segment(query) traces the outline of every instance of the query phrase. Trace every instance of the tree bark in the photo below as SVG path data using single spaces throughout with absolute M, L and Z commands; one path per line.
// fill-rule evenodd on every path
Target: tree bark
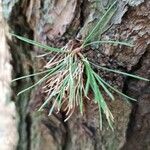
M 130 96 L 136 98 L 137 102 L 128 103 L 120 96 L 115 93 L 115 101 L 110 101 L 105 94 L 105 98 L 115 118 L 114 131 L 109 128 L 107 123 L 104 118 L 103 128 L 102 132 L 99 127 L 99 115 L 97 106 L 91 102 L 86 102 L 86 109 L 85 113 L 82 117 L 77 109 L 73 116 L 66 122 L 64 122 L 65 116 L 63 113 L 57 114 L 54 112 L 49 118 L 47 114 L 48 109 L 43 112 L 37 112 L 37 110 L 44 100 L 45 96 L 41 91 L 41 85 L 36 88 L 17 97 L 16 93 L 37 81 L 39 77 L 34 77 L 19 81 L 12 85 L 13 89 L 13 99 L 15 99 L 20 119 L 18 128 L 19 134 L 18 150 L 86 150 L 131 150 L 135 148 L 141 150 L 146 150 L 150 149 L 150 105 L 149 82 L 139 81 L 128 78 L 117 74 L 99 71 L 99 73 L 108 81 Z M 60 47 L 65 45 L 69 39 L 73 39 L 77 38 L 84 39 L 88 33 L 94 26 L 98 19 L 102 17 L 104 11 L 114 0 L 102 0 L 98 2 L 94 0 L 29 0 L 3 1 L 4 15 L 10 28 L 11 32 L 23 36 L 33 39 L 42 43 L 56 47 Z M 118 1 L 118 8 L 116 13 L 111 20 L 110 25 L 105 28 L 109 28 L 100 38 L 104 40 L 109 39 L 113 39 L 121 41 L 131 40 L 134 44 L 133 48 L 122 46 L 116 46 L 105 44 L 99 47 L 88 49 L 87 57 L 92 60 L 97 64 L 139 75 L 149 79 L 150 75 L 150 66 L 149 62 L 150 56 L 150 29 L 149 25 L 150 15 L 150 0 L 135 0 L 129 1 L 125 0 L 123 1 Z M 39 72 L 46 60 L 42 59 L 37 59 L 35 56 L 44 52 L 44 51 L 17 40 L 13 38 L 13 40 L 8 42 L 11 48 L 11 54 L 13 59 L 12 64 L 14 69 L 13 74 L 13 78 L 17 77 L 35 72 Z
M 18 135 L 17 128 L 18 124 L 17 113 L 15 103 L 11 101 L 11 91 L 10 87 L 11 79 L 11 73 L 12 67 L 10 63 L 11 57 L 9 50 L 8 43 L 7 45 L 8 30 L 8 26 L 4 20 L 3 15 L 2 3 L 1 0 L 0 1 L 0 36 L 1 34 L 0 41 L 0 149 L 5 150 L 12 150 L 16 149 L 18 140 Z

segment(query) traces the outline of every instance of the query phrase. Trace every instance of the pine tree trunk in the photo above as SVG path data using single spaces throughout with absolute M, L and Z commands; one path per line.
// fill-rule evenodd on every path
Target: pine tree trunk
M 37 110 L 44 100 L 45 96 L 41 91 L 41 86 L 16 97 L 17 92 L 36 82 L 39 77 L 34 77 L 16 82 L 12 85 L 13 94 L 12 99 L 15 100 L 19 116 L 19 120 L 18 131 L 19 135 L 18 150 L 121 150 L 119 149 L 128 150 L 136 149 L 139 150 L 146 150 L 150 149 L 150 93 L 149 95 L 150 87 L 148 82 L 140 81 L 125 77 L 118 74 L 103 72 L 104 78 L 119 89 L 130 96 L 136 98 L 137 102 L 128 103 L 119 95 L 115 94 L 115 101 L 110 101 L 105 94 L 105 98 L 115 118 L 114 131 L 112 131 L 104 119 L 102 132 L 99 127 L 99 115 L 97 105 L 87 100 L 86 107 L 83 117 L 77 110 L 67 122 L 64 122 L 65 114 L 61 113 L 57 114 L 55 112 L 48 118 L 46 109 L 44 112 L 37 112 Z M 106 8 L 113 3 L 113 0 L 101 0 L 99 1 L 91 0 L 19 0 L 3 0 L 3 13 L 11 32 L 23 36 L 33 39 L 42 43 L 56 47 L 64 46 L 70 39 L 84 39 L 88 33 L 94 26 L 97 21 L 102 15 Z M 133 41 L 135 47 L 131 48 L 126 46 L 115 46 L 106 44 L 89 49 L 88 48 L 87 57 L 97 64 L 139 75 L 150 79 L 150 29 L 149 25 L 150 15 L 150 0 L 133 0 L 129 1 L 125 0 L 123 1 L 118 1 L 118 8 L 116 13 L 111 20 L 105 31 L 101 37 L 104 40 L 112 39 L 122 41 Z M 42 67 L 46 60 L 34 56 L 44 53 L 44 51 L 13 38 L 14 39 L 7 41 L 11 49 L 13 72 L 13 78 L 41 71 Z

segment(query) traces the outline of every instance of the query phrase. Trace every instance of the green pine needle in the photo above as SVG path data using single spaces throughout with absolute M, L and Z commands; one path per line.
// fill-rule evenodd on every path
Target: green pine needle
M 139 76 L 128 73 L 117 70 L 111 69 L 101 66 L 95 64 L 91 62 L 90 62 L 92 65 L 100 69 L 105 70 L 111 72 L 112 72 L 126 76 L 127 76 L 137 79 L 146 81 L 150 81 L 150 80 Z
M 14 79 L 10 82 L 13 82 L 23 79 L 35 76 L 47 73 L 48 71 L 49 73 L 49 70 L 45 70 L 45 71 L 40 72 L 32 74 L 31 74 L 17 78 Z
M 11 35 L 17 38 L 22 41 L 32 45 L 36 46 L 40 48 L 44 48 L 43 49 L 55 52 L 63 52 L 62 49 L 52 47 L 45 45 L 42 44 L 33 40 L 20 36 L 16 35 L 17 34 L 10 33 Z
M 84 48 L 84 45 L 88 43 L 89 41 L 95 37 L 96 37 L 97 34 L 102 34 L 102 32 L 106 26 L 107 25 L 114 14 L 116 12 L 117 8 L 116 3 L 117 5 L 117 1 L 115 1 L 109 8 L 98 22 L 95 26 L 90 32 L 88 36 L 84 39 L 83 46 Z
M 104 43 L 108 44 L 112 44 L 116 45 L 120 44 L 118 45 L 123 45 L 131 47 L 135 46 L 134 45 L 130 43 L 117 41 L 108 40 L 106 41 L 97 41 L 91 42 L 87 44 L 84 45 L 84 48 L 91 45 L 96 44 L 106 44 Z

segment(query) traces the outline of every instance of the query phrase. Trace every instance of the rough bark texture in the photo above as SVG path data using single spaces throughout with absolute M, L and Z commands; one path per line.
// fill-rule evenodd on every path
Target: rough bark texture
M 99 128 L 99 118 L 97 106 L 91 102 L 87 102 L 85 116 L 81 116 L 77 110 L 68 122 L 64 123 L 63 121 L 65 117 L 64 113 L 58 114 L 52 113 L 54 114 L 48 118 L 47 113 L 48 109 L 41 113 L 37 112 L 37 108 L 41 105 L 44 100 L 44 96 L 41 92 L 41 88 L 40 86 L 33 90 L 32 93 L 28 92 L 18 97 L 14 96 L 20 117 L 19 129 L 18 130 L 20 135 L 18 147 L 18 150 L 84 150 L 117 150 L 121 149 L 128 150 L 135 148 L 141 150 L 146 150 L 150 149 L 150 132 L 150 121 L 149 83 L 126 78 L 119 75 L 99 71 L 104 78 L 114 85 L 115 85 L 129 95 L 134 97 L 138 100 L 136 103 L 130 104 L 126 103 L 122 97 L 115 95 L 116 99 L 114 102 L 107 101 L 113 114 L 115 119 L 114 132 L 110 130 L 106 122 L 104 120 L 102 132 Z M 3 3 L 3 7 L 10 12 L 4 12 L 4 15 L 12 31 L 17 34 L 31 38 L 46 44 L 48 44 L 59 47 L 67 43 L 69 39 L 78 38 L 83 39 L 87 34 L 96 22 L 102 15 L 102 13 L 107 6 L 113 2 L 113 0 L 103 1 L 98 2 L 94 0 L 29 0 L 19 0 L 13 1 L 9 0 L 4 2 Z M 88 58 L 92 59 L 95 63 L 116 69 L 118 69 L 140 75 L 147 78 L 150 78 L 150 68 L 149 64 L 150 54 L 150 28 L 149 24 L 150 16 L 150 0 L 125 0 L 123 1 L 118 1 L 118 9 L 110 24 L 114 25 L 102 35 L 100 39 L 130 40 L 134 42 L 134 48 L 131 48 L 123 46 L 114 46 L 105 44 L 102 46 L 94 49 L 89 49 L 87 53 Z M 44 60 L 35 59 L 35 55 L 42 53 L 42 50 L 29 46 L 17 40 L 13 39 L 10 43 L 14 69 L 14 77 L 16 77 L 41 70 Z M 19 90 L 24 88 L 37 81 L 39 79 L 34 77 L 27 80 L 17 82 L 13 85 L 14 93 L 17 93 Z

